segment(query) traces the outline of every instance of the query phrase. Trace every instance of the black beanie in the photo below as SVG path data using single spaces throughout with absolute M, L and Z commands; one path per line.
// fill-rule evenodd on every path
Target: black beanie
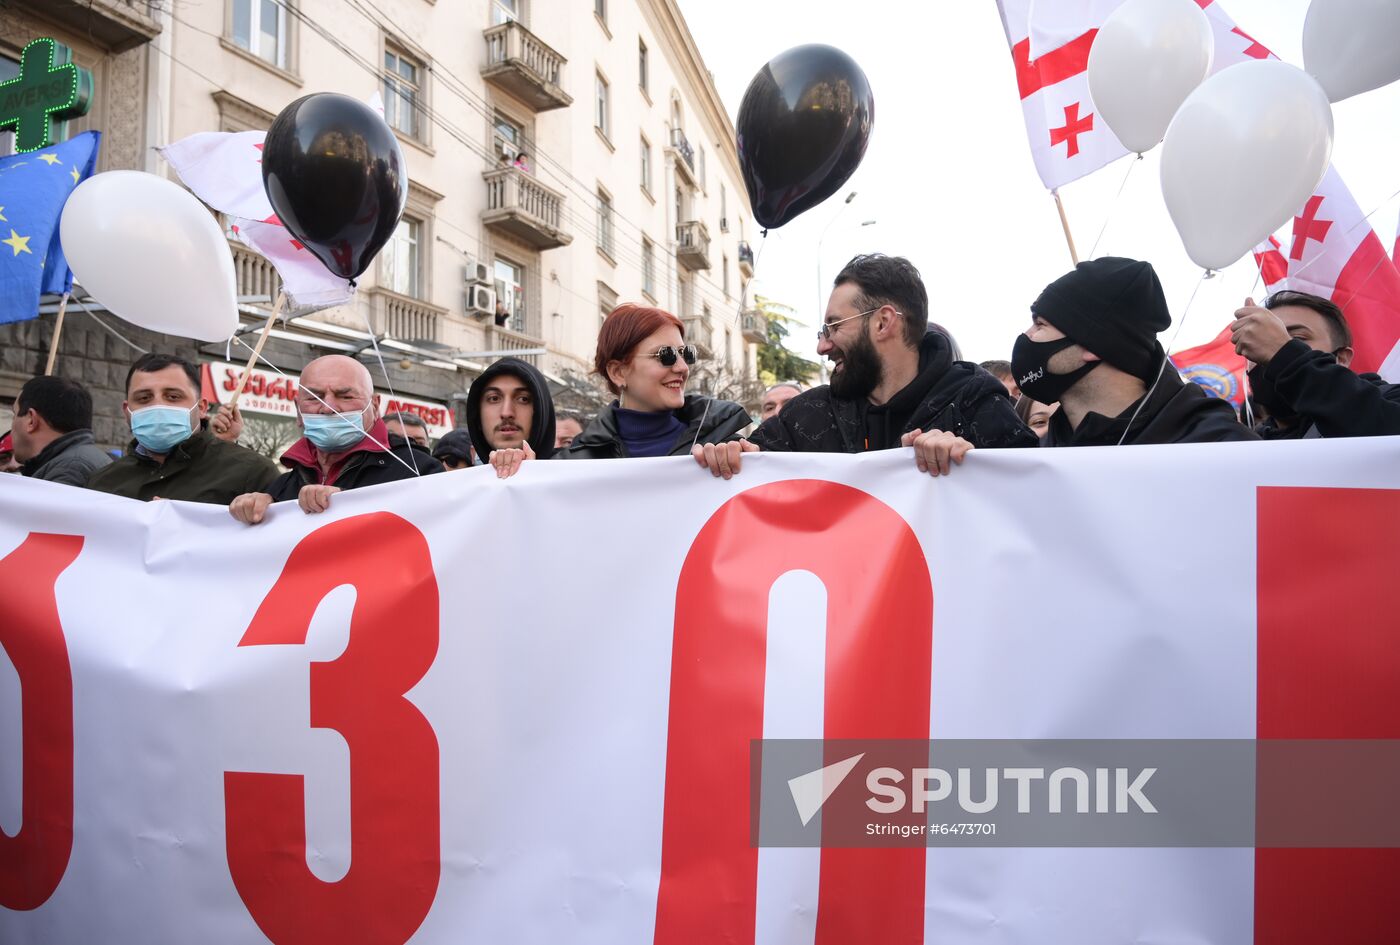
M 1080 345 L 1113 366 L 1149 382 L 1156 377 L 1162 350 L 1156 340 L 1157 334 L 1170 326 L 1171 318 L 1159 279 L 1150 263 L 1118 257 L 1106 257 L 1079 263 L 1075 269 L 1048 285 L 1031 306 L 1032 313 L 1044 319 Z

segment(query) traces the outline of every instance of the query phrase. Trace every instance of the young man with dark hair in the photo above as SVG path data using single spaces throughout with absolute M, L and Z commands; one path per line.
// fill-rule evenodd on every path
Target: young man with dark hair
M 977 365 L 954 359 L 953 344 L 945 332 L 929 329 L 927 293 L 918 270 L 905 258 L 872 254 L 854 257 L 837 276 L 818 335 L 818 353 L 833 361 L 830 383 L 799 393 L 776 415 L 763 422 L 743 450 L 851 453 L 914 446 L 917 467 L 934 475 L 945 473 L 974 447 L 1035 447 L 1037 439 L 1016 417 L 1004 385 Z M 737 471 L 739 444 L 722 444 L 695 450 L 697 462 L 719 475 Z
M 1024 395 L 1044 404 L 1061 404 L 1051 418 L 1041 446 L 1071 446 L 1253 440 L 1258 437 L 1239 423 L 1229 403 L 1209 396 L 1199 386 L 1184 382 L 1170 365 L 1156 335 L 1170 326 L 1171 318 L 1160 283 L 1150 263 L 1123 258 L 1105 257 L 1085 262 L 1047 286 L 1031 306 L 1032 326 L 1016 340 L 1012 356 L 1013 372 Z
M 27 477 L 78 486 L 85 486 L 93 472 L 111 463 L 111 458 L 95 445 L 92 431 L 92 399 L 90 393 L 78 382 L 52 376 L 33 377 L 23 385 L 14 406 L 14 425 L 11 433 L 14 459 L 21 464 L 20 472 Z
M 1255 306 L 1250 298 L 1236 313 L 1231 333 L 1237 352 L 1253 363 L 1249 376 L 1252 399 L 1266 410 L 1269 417 L 1255 430 L 1265 439 L 1400 435 L 1400 385 L 1388 384 L 1377 374 L 1356 374 L 1350 367 L 1353 358 L 1352 333 L 1341 309 L 1330 300 L 1302 292 L 1280 291 L 1265 300 L 1264 307 Z
M 205 426 L 209 405 L 202 397 L 198 367 L 180 357 L 151 353 L 139 357 L 128 372 L 123 409 L 128 416 L 134 438 L 123 457 L 96 472 L 88 482 L 88 488 L 145 501 L 157 498 L 224 504 L 252 489 L 261 489 L 278 476 L 272 461 L 255 452 L 215 437 Z
M 504 357 L 494 362 L 472 383 L 468 392 L 466 428 L 470 434 L 475 453 L 481 462 L 495 466 L 499 477 L 505 478 L 516 473 L 524 459 L 549 459 L 555 454 L 556 423 L 553 403 L 547 380 L 539 370 L 527 362 L 511 357 Z

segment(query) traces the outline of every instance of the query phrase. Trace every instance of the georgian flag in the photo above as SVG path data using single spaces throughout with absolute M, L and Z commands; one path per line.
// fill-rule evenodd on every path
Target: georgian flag
M 1400 273 L 1334 168 L 1330 168 L 1318 190 L 1294 218 L 1291 233 L 1282 241 L 1273 238 L 1256 248 L 1255 258 L 1269 292 L 1287 289 L 1330 298 L 1341 307 L 1353 332 L 1355 356 L 1351 366 L 1358 372 L 1379 372 L 1393 383 L 1400 379 Z
M 1052 190 L 1092 172 L 1129 153 L 1096 114 L 1090 97 L 1087 73 L 1088 56 L 1099 24 L 1122 0 L 1089 0 L 1053 7 L 1044 0 L 997 0 L 1014 63 L 1018 89 L 1036 168 L 1045 186 Z

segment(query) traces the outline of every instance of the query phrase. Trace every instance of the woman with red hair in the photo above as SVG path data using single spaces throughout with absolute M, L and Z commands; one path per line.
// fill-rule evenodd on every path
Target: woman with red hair
M 606 407 L 558 458 L 578 459 L 691 455 L 692 447 L 738 441 L 740 433 L 752 420 L 741 405 L 700 395 L 685 395 L 684 388 L 697 355 L 695 347 L 685 342 L 683 321 L 660 309 L 624 304 L 610 312 L 600 329 L 594 368 L 618 399 Z

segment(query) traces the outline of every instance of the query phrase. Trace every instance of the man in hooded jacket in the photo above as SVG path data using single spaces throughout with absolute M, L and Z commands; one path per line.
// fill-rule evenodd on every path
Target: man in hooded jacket
M 1016 340 L 1012 357 L 1013 373 L 1023 394 L 1042 403 L 1061 403 L 1051 420 L 1041 446 L 1071 446 L 1256 440 L 1256 435 L 1239 423 L 1231 405 L 1182 380 L 1169 363 L 1156 335 L 1170 326 L 1171 318 L 1160 283 L 1150 263 L 1123 258 L 1106 257 L 1084 262 L 1046 287 L 1032 305 L 1032 326 Z
M 471 384 L 467 400 L 467 427 L 475 453 L 483 461 L 493 466 L 502 479 L 515 473 L 524 459 L 550 459 L 555 453 L 555 412 L 547 381 L 539 370 L 525 361 L 505 356 L 492 364 Z
M 935 475 L 945 474 L 974 447 L 1034 447 L 1037 438 L 1018 419 L 1004 385 L 980 366 L 956 359 L 955 346 L 945 333 L 929 326 L 927 293 L 918 271 L 906 258 L 872 254 L 854 257 L 836 277 L 819 336 L 818 353 L 834 361 L 830 384 L 815 387 L 792 398 L 778 415 L 769 418 L 749 437 L 751 447 L 771 451 L 855 453 L 913 445 L 917 468 Z M 723 456 L 724 445 L 697 451 L 696 460 L 712 470 L 738 471 L 736 448 Z

